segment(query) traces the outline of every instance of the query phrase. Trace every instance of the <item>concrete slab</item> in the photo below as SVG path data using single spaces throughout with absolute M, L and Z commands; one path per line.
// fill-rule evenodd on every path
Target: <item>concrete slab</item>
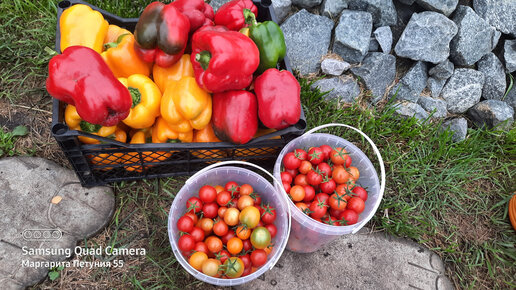
M 62 167 L 53 162 L 40 158 L 22 157 L 0 159 L 0 186 L 2 190 L 0 208 L 0 289 L 23 289 L 44 279 L 48 273 L 48 268 L 30 266 L 32 262 L 54 262 L 63 261 L 71 256 L 64 254 L 64 248 L 72 252 L 78 241 L 90 237 L 105 227 L 110 220 L 114 212 L 115 200 L 112 190 L 108 187 L 83 188 L 73 171 Z M 46 249 L 42 254 L 30 254 L 30 249 Z M 51 249 L 61 249 L 57 251 Z
M 380 233 L 369 234 L 367 229 L 363 229 L 358 234 L 344 236 L 315 252 L 310 254 L 301 254 L 285 251 L 275 267 L 257 279 L 236 289 L 239 289 L 339 289 L 454 289 L 452 283 L 444 274 L 445 270 L 443 262 L 436 254 L 416 243 L 405 239 L 396 238 Z

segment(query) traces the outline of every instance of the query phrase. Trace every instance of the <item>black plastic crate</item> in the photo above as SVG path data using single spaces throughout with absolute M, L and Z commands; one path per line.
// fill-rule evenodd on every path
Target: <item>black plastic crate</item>
M 282 130 L 253 139 L 247 144 L 237 145 L 226 142 L 208 143 L 165 143 L 127 144 L 68 128 L 64 121 L 64 115 L 65 103 L 53 99 L 52 134 L 72 165 L 83 186 L 88 187 L 101 185 L 113 182 L 151 178 L 156 178 L 192 174 L 210 164 L 221 161 L 232 160 L 241 160 L 251 162 L 266 168 L 272 167 L 280 151 L 286 143 L 302 134 L 306 128 L 306 122 L 303 110 L 299 122 L 295 125 Z M 75 4 L 84 4 L 102 13 L 107 22 L 134 31 L 138 18 L 121 18 L 80 0 L 59 1 L 57 13 L 56 51 L 60 53 L 60 33 L 59 20 L 62 13 L 65 9 Z M 258 21 L 271 20 L 277 22 L 270 0 L 253 1 L 258 8 Z M 78 136 L 84 136 L 100 140 L 102 144 L 83 144 L 78 140 Z M 291 71 L 289 60 L 286 56 L 279 65 L 279 69 L 286 69 Z

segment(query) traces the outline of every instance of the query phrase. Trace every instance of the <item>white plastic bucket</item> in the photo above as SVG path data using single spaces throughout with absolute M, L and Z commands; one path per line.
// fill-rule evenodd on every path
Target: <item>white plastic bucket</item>
M 342 124 L 327 124 L 315 128 L 288 143 L 280 153 L 274 167 L 274 176 L 281 181 L 281 168 L 283 157 L 289 152 L 291 152 L 298 148 L 307 149 L 311 147 L 317 147 L 326 144 L 332 147 L 342 147 L 346 149 L 352 159 L 352 165 L 358 168 L 360 172 L 360 177 L 357 183 L 368 190 L 368 198 L 365 204 L 365 210 L 360 215 L 357 224 L 346 226 L 335 226 L 324 224 L 313 219 L 304 213 L 296 207 L 292 200 L 288 199 L 291 208 L 292 228 L 287 246 L 288 250 L 300 253 L 308 253 L 316 251 L 324 245 L 345 234 L 353 234 L 357 232 L 373 217 L 377 210 L 382 199 L 385 187 L 385 170 L 383 160 L 380 153 L 373 141 L 365 134 L 361 131 L 351 126 Z M 372 147 L 379 161 L 381 174 L 381 185 L 374 166 L 364 153 L 357 147 L 348 141 L 335 135 L 318 133 L 312 133 L 321 129 L 335 126 L 345 127 L 360 133 L 369 143 Z M 277 185 L 279 191 L 287 195 L 282 185 Z
M 185 184 L 177 194 L 172 204 L 169 215 L 168 222 L 168 234 L 172 249 L 176 258 L 183 267 L 185 269 L 196 278 L 204 282 L 220 286 L 233 286 L 242 284 L 255 279 L 274 266 L 279 259 L 285 248 L 289 236 L 291 224 L 290 219 L 290 210 L 288 204 L 288 199 L 286 195 L 268 182 L 265 178 L 250 170 L 238 167 L 223 165 L 233 164 L 244 165 L 254 167 L 266 173 L 273 179 L 275 183 L 280 184 L 269 172 L 258 166 L 250 163 L 239 161 L 226 161 L 208 166 L 195 174 L 188 179 Z M 186 201 L 193 196 L 197 196 L 200 188 L 206 184 L 213 185 L 223 185 L 230 181 L 234 181 L 240 185 L 246 183 L 252 185 L 255 192 L 259 193 L 263 203 L 268 203 L 276 208 L 276 216 L 275 224 L 277 228 L 277 233 L 275 237 L 272 241 L 275 245 L 269 255 L 268 261 L 255 272 L 247 276 L 233 279 L 223 279 L 208 276 L 197 270 L 192 267 L 181 253 L 178 247 L 177 242 L 179 237 L 177 227 L 177 221 L 186 211 Z

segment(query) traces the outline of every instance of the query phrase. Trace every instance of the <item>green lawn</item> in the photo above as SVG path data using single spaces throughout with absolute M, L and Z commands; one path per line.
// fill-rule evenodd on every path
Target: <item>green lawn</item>
M 516 234 L 508 222 L 507 203 L 511 195 L 516 189 L 516 127 L 508 132 L 494 132 L 470 129 L 466 141 L 452 144 L 450 134 L 439 132 L 439 124 L 431 121 L 420 124 L 413 119 L 399 120 L 388 105 L 377 110 L 368 108 L 364 102 L 345 107 L 325 100 L 320 92 L 310 90 L 308 81 L 301 79 L 303 89 L 302 100 L 309 127 L 331 122 L 345 123 L 361 129 L 375 141 L 382 153 L 387 169 L 387 186 L 383 202 L 369 227 L 401 237 L 407 237 L 436 251 L 446 263 L 448 274 L 458 288 L 479 288 L 492 289 L 516 287 L 514 280 L 516 276 Z M 54 281 L 47 280 L 37 287 L 70 287 L 88 285 L 122 288 L 161 288 L 206 287 L 187 274 L 175 260 L 170 248 L 166 230 L 168 210 L 175 194 L 182 185 L 185 177 L 117 184 L 113 186 L 117 199 L 117 210 L 109 227 L 98 236 L 82 243 L 89 246 L 114 244 L 118 246 L 145 247 L 148 251 L 147 257 L 126 258 L 126 267 L 119 269 L 99 269 L 88 271 L 77 269 L 63 269 Z M 49 56 L 44 47 L 54 47 L 56 2 L 48 0 L 40 1 L 17 0 L 0 2 L 0 101 L 7 101 L 12 105 L 23 105 L 29 101 L 39 100 L 44 93 L 46 102 L 39 109 L 48 110 L 49 96 L 45 93 L 44 84 Z M 96 1 L 91 2 L 106 10 L 125 17 L 136 17 L 148 1 Z M 357 134 L 339 129 L 327 131 L 357 143 L 370 157 L 372 152 Z M 12 137 L 0 145 L 16 152 Z M 55 144 L 48 144 L 48 148 L 57 148 Z M 44 158 L 48 155 L 36 153 Z

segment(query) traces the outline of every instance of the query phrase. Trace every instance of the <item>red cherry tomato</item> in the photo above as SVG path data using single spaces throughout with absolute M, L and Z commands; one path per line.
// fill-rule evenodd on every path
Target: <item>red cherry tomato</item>
M 244 267 L 247 268 L 251 268 L 251 261 L 250 256 L 249 254 L 245 254 L 245 255 L 238 256 L 242 261 L 244 263 Z
M 331 151 L 334 149 L 330 146 L 325 144 L 326 145 L 323 145 L 319 147 L 322 151 L 324 155 L 324 159 L 327 160 L 330 158 Z
M 204 242 L 200 241 L 195 244 L 194 251 L 197 252 L 202 252 L 208 255 L 210 253 L 208 249 L 208 248 Z
M 337 210 L 330 207 L 330 212 L 329 210 L 330 216 L 331 216 L 337 219 L 339 219 L 341 214 L 342 214 L 343 210 Z
M 298 169 L 301 174 L 306 174 L 310 171 L 312 170 L 312 165 L 309 161 L 305 160 L 303 160 L 300 165 L 299 169 Z
M 303 174 L 300 174 L 296 176 L 294 182 L 295 185 L 306 185 L 308 184 L 307 180 L 307 176 Z
M 194 249 L 196 243 L 194 238 L 190 235 L 186 234 L 186 235 L 181 236 L 178 241 L 178 246 L 179 250 L 183 252 L 188 253 Z
M 206 186 L 201 187 L 199 191 L 199 198 L 205 203 L 207 203 L 214 202 L 216 198 L 217 194 L 217 192 L 215 188 L 209 185 L 204 185 Z
M 310 215 L 312 217 L 315 219 L 319 219 L 323 217 L 326 214 L 327 210 L 327 206 L 321 201 L 315 200 L 310 204 L 309 208 L 311 212 Z
M 221 206 L 227 206 L 227 205 L 231 200 L 231 194 L 227 191 L 225 190 L 218 193 L 216 199 L 218 205 Z
M 283 158 L 283 164 L 286 169 L 291 169 L 291 170 L 299 168 L 300 165 L 302 160 L 297 157 L 296 156 L 293 152 L 288 152 Z
M 215 255 L 217 259 L 218 259 L 223 263 L 230 257 L 231 257 L 230 253 L 226 250 L 221 250 L 220 252 Z
M 199 227 L 196 226 L 191 230 L 190 235 L 193 237 L 196 242 L 200 242 L 204 240 L 205 234 L 203 230 Z
M 301 149 L 296 149 L 295 148 L 294 153 L 297 157 L 298 159 L 303 160 L 307 160 L 308 156 L 307 152 L 305 150 Z
M 214 223 L 213 227 L 213 231 L 217 236 L 221 237 L 227 234 L 228 230 L 228 227 L 226 223 L 222 220 L 218 220 L 218 221 Z
M 267 261 L 267 253 L 262 249 L 255 249 L 251 254 L 250 258 L 251 262 L 254 267 L 259 267 L 264 265 Z
M 222 242 L 225 244 L 227 244 L 228 241 L 232 238 L 236 236 L 236 235 L 233 229 L 228 229 L 228 231 L 225 235 L 221 237 Z
M 231 193 L 232 196 L 235 197 L 239 195 L 239 192 L 240 188 L 236 182 L 232 181 L 231 181 L 225 184 L 225 190 Z
M 189 233 L 191 232 L 194 226 L 194 223 L 192 219 L 188 216 L 183 216 L 177 220 L 177 227 L 179 231 Z
M 289 193 L 291 189 L 291 187 L 290 183 L 283 182 L 283 186 L 286 193 Z
M 345 209 L 340 216 L 339 220 L 340 220 L 341 225 L 345 226 L 346 225 L 352 225 L 357 223 L 359 216 L 355 211 L 349 209 Z
M 365 203 L 361 198 L 357 197 L 351 197 L 353 198 L 349 199 L 347 206 L 347 208 L 354 211 L 358 214 L 362 213 L 363 212 L 365 207 Z
M 219 207 L 216 202 L 212 202 L 208 203 L 205 203 L 202 209 L 202 210 L 204 217 L 212 219 L 218 216 L 218 211 Z
M 310 149 L 308 153 L 308 159 L 313 165 L 317 165 L 322 162 L 323 162 L 324 158 L 324 154 L 322 150 L 318 147 L 314 147 Z
M 285 171 L 283 172 L 281 172 L 281 178 L 282 182 L 285 182 L 290 184 L 290 182 L 291 184 L 293 179 L 292 175 L 289 175 L 291 174 Z
M 315 171 L 316 170 L 310 170 L 306 176 L 307 183 L 313 186 L 319 185 L 323 180 L 323 176 Z
M 347 201 L 345 200 L 343 195 L 340 195 L 339 193 L 335 193 L 331 195 L 328 201 L 328 203 L 331 209 L 341 211 L 345 209 L 347 205 Z
M 267 228 L 269 231 L 272 239 L 273 238 L 276 236 L 277 232 L 277 228 L 274 224 L 270 223 L 271 224 L 267 224 L 266 223 L 265 228 Z
M 275 208 L 270 206 L 271 205 L 264 205 L 266 206 L 261 206 L 261 222 L 262 220 L 264 224 L 272 224 L 276 219 L 276 212 Z
M 331 179 L 326 182 L 321 183 L 320 186 L 321 191 L 325 193 L 330 194 L 334 192 L 336 188 L 336 184 L 334 180 L 332 179 Z
M 248 239 L 242 241 L 243 243 L 243 249 L 244 251 L 248 251 L 252 249 L 252 245 L 250 240 Z
M 323 162 L 319 164 L 318 163 L 317 168 L 322 175 L 328 177 L 332 175 L 332 170 L 328 163 Z
M 293 178 L 299 173 L 297 169 L 285 169 L 285 172 L 289 173 Z
M 303 202 L 312 202 L 315 197 L 315 190 L 312 186 L 308 185 L 304 185 L 306 186 L 303 186 L 305 190 L 305 196 L 303 200 Z
M 357 197 L 361 198 L 364 202 L 366 201 L 368 197 L 368 193 L 367 192 L 363 187 L 357 186 L 355 187 L 354 187 L 352 191 Z
M 322 202 L 327 205 L 328 205 L 328 203 L 329 195 L 325 193 L 319 193 L 315 196 L 315 200 L 318 200 Z
M 188 199 L 186 203 L 187 212 L 197 213 L 200 212 L 203 206 L 203 202 L 197 197 L 192 197 Z

